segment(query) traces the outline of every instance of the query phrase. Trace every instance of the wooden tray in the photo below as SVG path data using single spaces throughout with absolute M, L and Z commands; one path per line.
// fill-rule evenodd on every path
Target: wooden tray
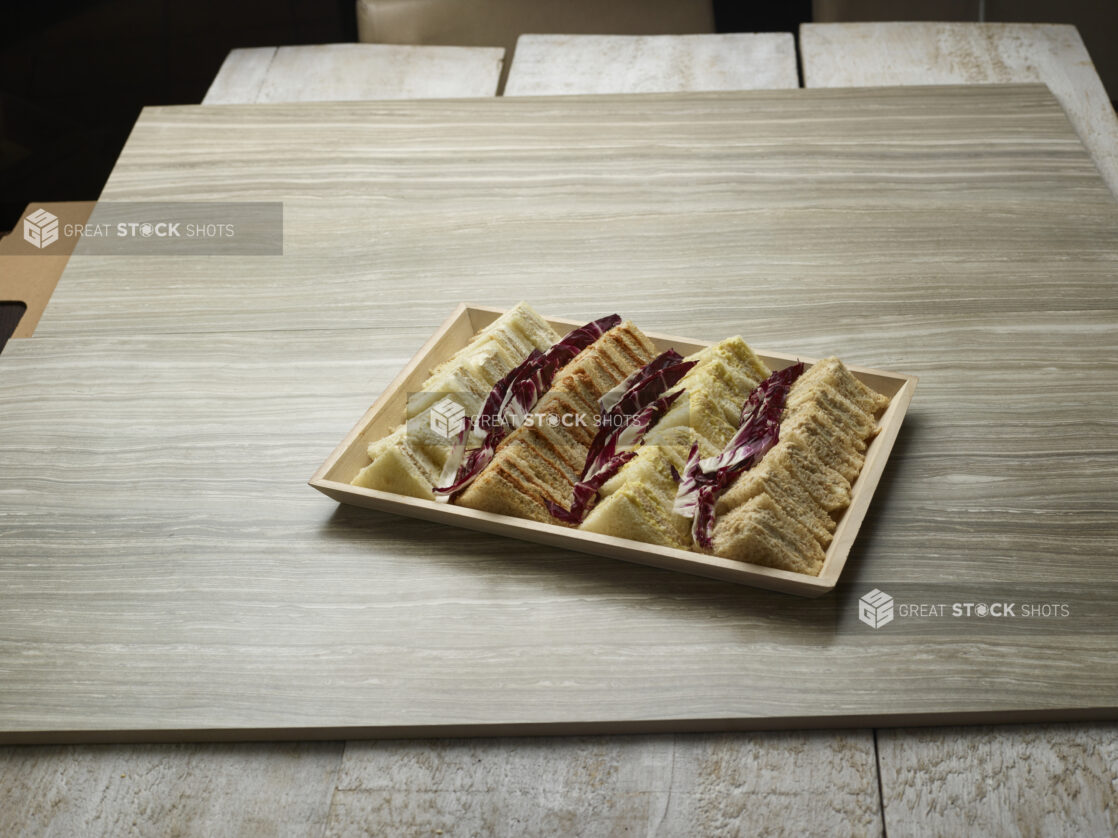
M 880 421 L 880 431 L 868 446 L 863 470 L 852 486 L 851 503 L 840 519 L 819 577 L 746 563 L 725 558 L 619 538 L 350 485 L 357 472 L 368 463 L 367 446 L 386 435 L 402 422 L 408 393 L 419 389 L 431 370 L 466 345 L 473 336 L 503 313 L 500 309 L 460 304 L 381 395 L 310 480 L 310 485 L 342 503 L 366 507 L 648 565 L 810 597 L 820 596 L 835 587 L 897 436 L 917 381 L 916 377 L 879 370 L 851 367 L 851 371 L 871 388 L 892 398 Z M 711 343 L 646 332 L 660 352 L 672 347 L 686 357 Z M 775 370 L 801 360 L 810 364 L 815 359 L 757 350 L 759 357 Z M 550 316 L 546 319 L 561 334 L 582 323 Z

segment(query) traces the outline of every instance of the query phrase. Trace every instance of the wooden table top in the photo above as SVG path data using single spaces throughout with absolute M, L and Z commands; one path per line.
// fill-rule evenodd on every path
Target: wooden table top
M 1040 85 L 581 98 L 146 109 L 103 194 L 103 200 L 283 200 L 284 257 L 73 257 L 35 338 L 6 349 L 0 379 L 0 583 L 21 605 L 0 613 L 0 737 L 15 740 L 661 729 L 1113 715 L 1118 682 L 1113 624 L 1080 631 L 975 630 L 973 624 L 877 633 L 856 622 L 856 599 L 870 589 L 952 582 L 956 590 L 1069 586 L 1108 592 L 1116 556 L 1114 302 L 1118 209 L 1053 97 Z M 754 345 L 918 374 L 922 380 L 886 476 L 835 597 L 815 603 L 330 504 L 303 484 L 376 394 L 459 300 L 503 306 L 523 297 L 546 313 L 588 318 L 617 309 L 647 329 L 712 339 L 740 332 Z

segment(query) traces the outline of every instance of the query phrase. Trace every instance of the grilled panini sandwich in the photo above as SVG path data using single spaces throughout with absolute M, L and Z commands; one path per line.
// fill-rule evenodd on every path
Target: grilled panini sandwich
M 547 506 L 548 501 L 567 507 L 571 506 L 574 486 L 578 480 L 596 431 L 595 421 L 599 411 L 598 399 L 652 359 L 656 352 L 653 343 L 630 322 L 626 321 L 609 329 L 559 370 L 546 392 L 531 410 L 532 421 L 523 424 L 501 441 L 492 459 L 456 499 L 455 503 L 476 509 L 556 524 Z
M 352 485 L 434 500 L 433 486 L 438 480 L 451 448 L 447 435 L 432 429 L 430 409 L 449 393 L 468 415 L 474 413 L 498 380 L 520 363 L 535 349 L 546 350 L 560 337 L 537 312 L 525 303 L 520 303 L 477 334 L 466 346 L 437 368 L 423 384 L 420 392 L 408 400 L 407 421 L 387 436 L 371 444 L 367 450 L 371 461 L 352 481 Z
M 876 415 L 890 400 L 863 384 L 835 357 L 819 361 L 799 377 L 789 390 L 780 424 L 779 440 L 757 465 L 741 474 L 717 501 L 718 518 L 713 530 L 713 552 L 720 556 L 818 576 L 836 524 L 833 515 L 849 506 L 851 485 L 862 468 L 867 441 L 876 433 Z

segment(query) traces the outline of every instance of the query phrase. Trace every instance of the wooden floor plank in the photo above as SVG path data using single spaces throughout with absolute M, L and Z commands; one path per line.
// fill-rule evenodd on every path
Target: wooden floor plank
M 1118 833 L 1118 724 L 1104 723 L 959 728 L 889 729 L 877 731 L 886 828 L 889 836 L 957 835 L 1046 836 L 1110 836 Z
M 13 747 L 0 748 L 0 833 L 11 838 L 114 838 L 122 835 L 241 836 L 245 838 L 320 835 L 325 826 L 343 751 L 342 742 L 196 745 L 101 745 Z
M 230 50 L 203 99 L 202 104 L 211 105 L 256 102 L 267 75 L 270 66 L 276 55 L 277 47 L 256 47 Z
M 864 731 L 675 735 L 364 742 L 348 742 L 325 835 L 336 838 L 370 834 L 522 836 L 708 835 L 712 836 L 799 835 L 869 836 L 882 834 L 872 735 Z

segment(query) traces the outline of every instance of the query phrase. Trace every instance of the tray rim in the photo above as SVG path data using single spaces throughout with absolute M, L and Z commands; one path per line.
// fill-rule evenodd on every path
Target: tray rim
M 466 528 L 591 554 L 807 597 L 819 597 L 835 588 L 892 450 L 918 381 L 916 376 L 873 368 L 847 366 L 858 377 L 872 376 L 897 381 L 898 388 L 880 421 L 880 431 L 871 443 L 862 471 L 857 479 L 850 506 L 844 511 L 819 577 L 689 551 L 568 528 L 356 486 L 327 477 L 418 371 L 435 365 L 427 361 L 467 327 L 473 335 L 507 309 L 459 303 L 443 323 L 413 355 L 311 477 L 307 484 L 338 502 Z M 713 342 L 645 331 L 655 343 L 709 346 Z M 753 348 L 761 358 L 789 362 L 818 360 L 804 356 Z M 550 324 L 575 327 L 583 322 L 562 317 L 542 315 Z

